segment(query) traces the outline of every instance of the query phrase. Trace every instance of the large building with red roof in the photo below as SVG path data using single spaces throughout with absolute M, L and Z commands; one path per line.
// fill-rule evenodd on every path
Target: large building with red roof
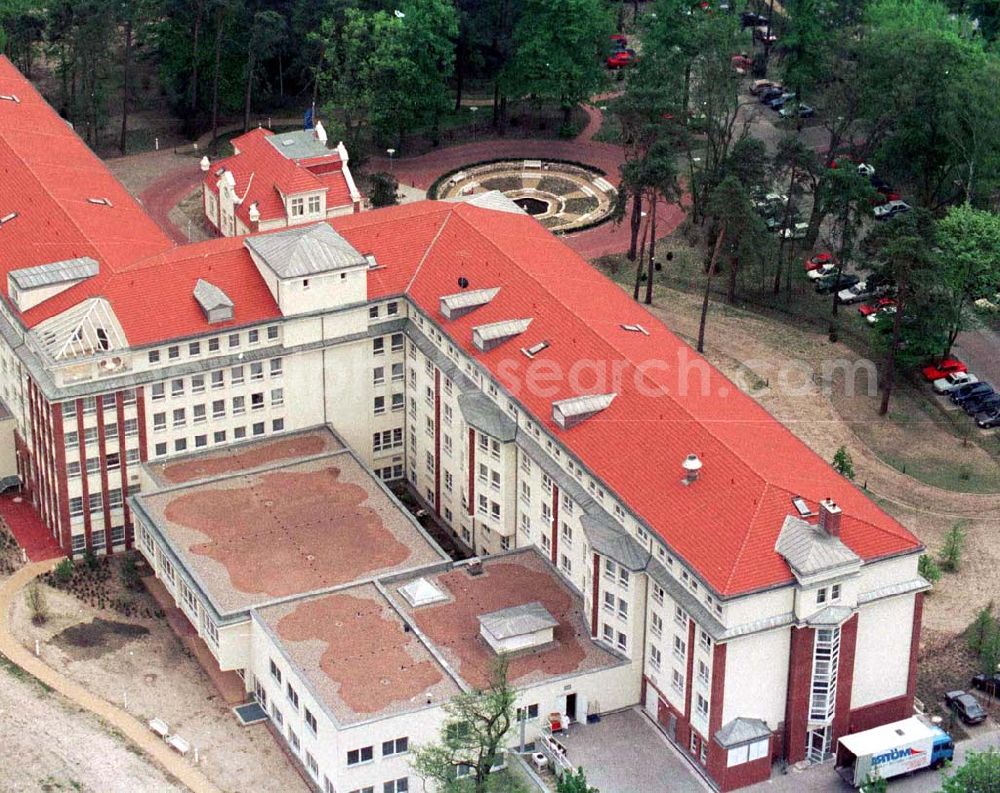
M 319 221 L 288 229 L 175 247 L 7 60 L 0 58 L 0 170 L 18 189 L 0 194 L 0 363 L 2 396 L 16 419 L 17 474 L 53 537 L 73 556 L 133 547 L 136 529 L 156 529 L 136 513 L 142 468 L 327 424 L 384 481 L 406 480 L 427 511 L 470 550 L 485 557 L 535 546 L 580 599 L 590 639 L 634 669 L 634 701 L 715 787 L 726 791 L 769 777 L 772 761 L 824 760 L 844 734 L 907 716 L 912 710 L 923 594 L 929 585 L 916 572 L 921 542 L 651 315 L 501 194 L 489 193 L 452 201 L 428 201 Z M 197 605 L 193 622 L 224 668 L 243 668 L 216 645 L 224 619 L 194 574 L 168 549 L 143 549 L 160 574 L 179 575 Z M 591 698 L 571 714 L 566 696 L 540 705 L 583 722 L 603 705 Z
M 314 129 L 277 133 L 260 127 L 232 140 L 234 154 L 213 164 L 203 159 L 206 175 L 203 185 L 204 212 L 209 223 L 224 237 L 294 226 L 361 211 L 362 199 L 349 168 L 349 155 L 343 143 L 328 149 L 326 134 L 320 123 Z

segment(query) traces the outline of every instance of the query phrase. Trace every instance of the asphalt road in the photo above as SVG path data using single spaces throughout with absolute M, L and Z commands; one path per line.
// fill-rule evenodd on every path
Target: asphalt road
M 1000 334 L 987 329 L 964 332 L 959 337 L 954 348 L 955 354 L 974 372 L 983 380 L 990 382 L 996 388 L 1000 388 Z

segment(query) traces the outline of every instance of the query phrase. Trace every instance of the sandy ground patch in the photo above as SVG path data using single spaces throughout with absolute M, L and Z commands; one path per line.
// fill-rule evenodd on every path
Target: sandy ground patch
M 112 734 L 92 715 L 77 709 L 57 694 L 48 693 L 34 681 L 21 679 L 5 667 L 0 670 L 0 743 L 3 747 L 3 761 L 0 765 L 0 788 L 7 793 L 47 791 L 85 791 L 89 793 L 133 793 L 137 791 L 164 793 L 184 790 L 132 749 L 124 740 Z
M 70 595 L 42 585 L 51 617 L 42 627 L 33 626 L 24 600 L 17 601 L 12 609 L 11 630 L 27 647 L 32 647 L 36 638 L 40 641 L 41 657 L 51 666 L 119 707 L 127 701 L 127 710 L 142 721 L 159 716 L 200 751 L 202 771 L 223 790 L 285 793 L 307 789 L 264 726 L 242 728 L 195 660 L 187 654 L 164 620 L 124 617 L 109 610 L 97 610 Z M 110 758 L 108 764 L 124 787 L 98 786 L 95 790 L 160 790 L 155 784 L 144 785 L 139 771 L 134 778 L 119 773 Z M 82 754 L 105 757 L 69 731 Z M 100 634 L 114 636 L 114 641 L 97 643 L 89 640 Z M 36 707 L 35 697 L 21 696 L 23 708 Z M 55 730 L 57 722 L 39 717 L 38 723 L 52 723 Z M 6 726 L 0 717 L 0 736 Z M 38 790 L 35 783 L 24 790 Z M 154 770 L 145 765 L 145 774 Z M 90 778 L 81 772 L 81 781 Z M 149 597 L 142 592 L 137 599 Z

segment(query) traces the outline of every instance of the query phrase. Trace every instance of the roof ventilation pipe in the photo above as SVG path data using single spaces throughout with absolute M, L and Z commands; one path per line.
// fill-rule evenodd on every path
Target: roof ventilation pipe
M 207 155 L 206 155 L 201 158 L 200 163 L 200 168 L 202 172 L 209 172 L 211 165 L 210 160 Z
M 260 218 L 260 212 L 258 206 L 259 205 L 255 202 L 250 205 L 248 212 L 249 220 L 254 223 L 259 222 Z
M 682 468 L 686 477 L 682 480 L 682 484 L 689 485 L 696 481 L 703 464 L 696 454 L 692 453 L 686 457 L 682 464 Z

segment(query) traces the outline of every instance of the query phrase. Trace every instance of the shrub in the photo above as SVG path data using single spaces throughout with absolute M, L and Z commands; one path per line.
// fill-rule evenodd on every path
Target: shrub
M 940 564 L 943 569 L 949 572 L 956 572 L 960 567 L 966 534 L 962 527 L 962 523 L 960 522 L 954 525 L 945 536 L 943 545 L 940 554 Z
M 119 573 L 121 582 L 127 589 L 134 590 L 140 589 L 142 585 L 137 563 L 134 553 L 129 553 L 123 559 L 121 564 Z
M 833 457 L 832 464 L 835 470 L 842 475 L 851 480 L 855 479 L 855 473 L 852 458 L 845 446 L 840 446 Z
M 940 568 L 935 560 L 927 554 L 920 555 L 918 563 L 918 571 L 921 576 L 933 585 L 940 579 L 942 574 Z
M 392 174 L 385 172 L 375 172 L 369 178 L 370 189 L 369 199 L 374 208 L 392 206 L 398 203 L 396 192 L 398 187 L 398 181 Z
M 36 582 L 29 587 L 26 594 L 27 604 L 31 614 L 31 620 L 34 625 L 43 625 L 48 620 L 48 612 L 44 594 Z
M 91 548 L 87 548 L 83 554 L 84 561 L 90 570 L 96 570 L 99 565 L 99 560 L 95 552 Z
M 69 583 L 73 576 L 74 566 L 70 559 L 64 558 L 58 563 L 53 572 L 57 582 L 64 585 Z

